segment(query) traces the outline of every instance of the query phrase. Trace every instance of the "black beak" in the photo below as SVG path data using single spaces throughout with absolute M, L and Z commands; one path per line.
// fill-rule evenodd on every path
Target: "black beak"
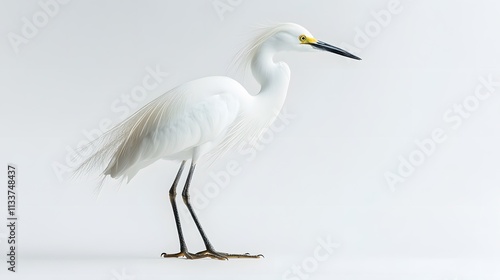
M 316 43 L 311 43 L 311 47 L 312 45 L 314 48 L 330 52 L 338 54 L 342 56 L 343 56 L 358 60 L 360 60 L 362 59 L 344 50 L 337 47 L 333 46 L 321 41 L 317 41 Z

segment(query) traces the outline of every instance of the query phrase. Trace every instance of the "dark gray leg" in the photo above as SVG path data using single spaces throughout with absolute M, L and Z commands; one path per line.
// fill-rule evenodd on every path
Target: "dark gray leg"
M 182 161 L 182 162 L 177 174 L 171 187 L 169 191 L 169 196 L 173 211 L 177 229 L 179 239 L 180 247 L 180 252 L 175 254 L 170 254 L 162 253 L 161 256 L 165 258 L 175 257 L 176 258 L 181 258 L 192 259 L 195 257 L 187 251 L 187 247 L 184 239 L 178 211 L 175 200 L 176 194 L 176 188 L 183 171 L 186 161 Z
M 260 258 L 264 256 L 260 255 L 251 255 L 247 253 L 245 254 L 230 254 L 218 252 L 214 249 L 207 237 L 190 203 L 189 190 L 190 185 L 191 181 L 196 165 L 192 163 L 190 168 L 186 182 L 182 194 L 183 200 L 187 207 L 197 227 L 206 247 L 206 250 L 199 252 L 194 255 L 197 257 L 208 257 L 221 260 L 226 260 L 229 258 Z

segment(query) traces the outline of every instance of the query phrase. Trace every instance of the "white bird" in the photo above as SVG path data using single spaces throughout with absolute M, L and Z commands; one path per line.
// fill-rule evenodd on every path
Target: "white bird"
M 162 253 L 162 258 L 174 257 L 190 259 L 209 257 L 217 259 L 240 258 L 257 258 L 263 255 L 237 254 L 222 253 L 215 250 L 206 235 L 190 203 L 189 196 L 190 183 L 198 161 L 203 157 L 217 157 L 241 142 L 254 140 L 276 119 L 285 101 L 290 79 L 290 69 L 286 63 L 273 61 L 275 53 L 286 51 L 307 52 L 317 50 L 330 52 L 354 59 L 361 59 L 344 50 L 315 39 L 310 32 L 300 25 L 289 23 L 284 23 L 265 29 L 241 54 L 242 61 L 250 63 L 252 74 L 261 87 L 258 94 L 250 95 L 240 83 L 228 77 L 220 76 L 205 77 L 187 82 L 176 87 L 149 103 L 100 138 L 101 148 L 80 166 L 80 170 L 103 168 L 102 176 L 130 180 L 140 170 L 160 159 L 175 160 L 182 162 L 169 192 L 180 244 L 180 252 L 175 254 Z M 177 186 L 187 160 L 191 160 L 190 168 L 182 193 L 182 197 L 197 227 L 207 250 L 196 253 L 189 253 L 183 235 L 175 198 Z

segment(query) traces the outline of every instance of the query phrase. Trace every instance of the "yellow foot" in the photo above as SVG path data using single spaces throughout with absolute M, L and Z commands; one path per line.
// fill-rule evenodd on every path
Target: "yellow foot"
M 161 257 L 166 258 L 175 258 L 190 259 L 194 259 L 201 258 L 195 255 L 197 254 L 193 254 L 186 251 L 181 251 L 181 252 L 173 254 L 162 253 L 161 256 Z
M 260 254 L 256 255 L 251 255 L 247 253 L 243 254 L 230 254 L 226 253 L 218 252 L 212 249 L 208 250 L 209 249 L 202 251 L 195 254 L 194 255 L 198 258 L 204 258 L 209 257 L 213 259 L 223 260 L 227 260 L 230 258 L 253 258 L 255 259 L 260 258 L 264 258 L 264 256 Z

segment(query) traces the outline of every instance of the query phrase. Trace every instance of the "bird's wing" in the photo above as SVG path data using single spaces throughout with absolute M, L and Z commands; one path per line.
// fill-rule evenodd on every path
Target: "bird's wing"
M 257 145 L 261 136 L 269 127 L 277 117 L 281 108 L 266 107 L 259 103 L 256 103 L 257 99 L 249 95 L 245 99 L 245 105 L 239 111 L 239 113 L 235 120 L 229 127 L 226 136 L 220 144 L 214 149 L 209 152 L 206 157 L 209 164 L 211 164 L 228 152 L 238 147 L 243 147 L 244 145 L 253 146 Z
M 99 141 L 100 146 L 96 153 L 89 158 L 80 166 L 79 170 L 104 169 L 102 176 L 108 175 L 114 178 L 127 177 L 129 181 L 139 169 L 161 158 L 181 152 L 209 141 L 213 141 L 219 134 L 223 133 L 236 118 L 239 108 L 239 99 L 231 90 L 240 90 L 237 85 L 232 84 L 231 79 L 222 77 L 208 77 L 189 82 L 171 90 L 163 95 L 152 101 L 104 135 Z

